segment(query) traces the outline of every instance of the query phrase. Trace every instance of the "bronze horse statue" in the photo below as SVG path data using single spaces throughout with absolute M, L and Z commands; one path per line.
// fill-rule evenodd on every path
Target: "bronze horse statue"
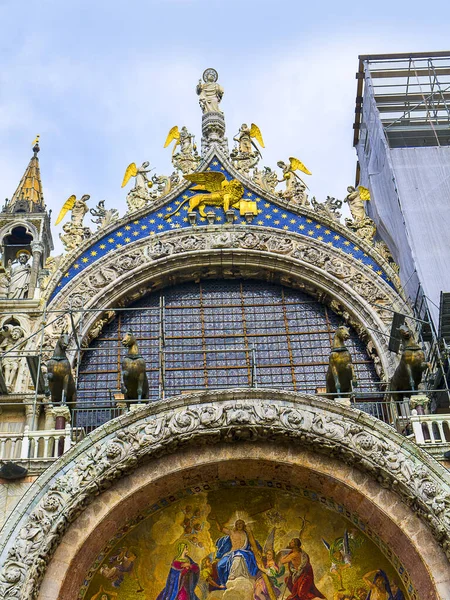
M 137 400 L 148 399 L 149 393 L 149 388 L 148 379 L 146 373 L 146 365 L 144 359 L 139 353 L 135 336 L 130 330 L 123 339 L 122 344 L 128 349 L 128 353 L 125 357 L 122 363 L 122 382 L 121 390 L 124 395 L 126 400 Z
M 407 326 L 403 324 L 397 330 L 401 337 L 403 342 L 403 348 L 400 361 L 391 380 L 389 389 L 392 393 L 392 400 L 401 402 L 405 396 L 409 397 L 412 392 L 417 392 L 420 384 L 422 380 L 423 372 L 430 368 L 430 364 L 425 361 L 425 355 L 422 349 L 415 340 L 413 334 Z
M 52 358 L 48 360 L 47 364 L 46 385 L 45 394 L 51 397 L 51 403 L 73 403 L 76 399 L 76 390 L 74 378 L 72 372 L 71 366 L 66 354 L 66 350 L 69 345 L 69 335 L 65 333 L 61 335 L 56 344 Z
M 337 394 L 338 397 L 348 395 L 353 391 L 353 387 L 357 387 L 357 381 L 352 362 L 351 356 L 345 345 L 345 341 L 350 337 L 349 329 L 345 326 L 341 325 L 336 330 L 333 340 L 332 348 L 329 359 L 329 365 L 326 377 L 326 390 L 328 394 Z

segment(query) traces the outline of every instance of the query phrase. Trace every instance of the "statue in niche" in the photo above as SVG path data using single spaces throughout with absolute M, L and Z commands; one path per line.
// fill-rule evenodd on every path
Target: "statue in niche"
M 216 70 L 212 68 L 207 68 L 203 74 L 203 84 L 200 79 L 196 88 L 197 95 L 199 96 L 199 103 L 203 113 L 218 113 L 223 114 L 219 106 L 219 104 L 223 96 L 224 92 L 223 88 L 217 83 L 218 78 L 218 74 Z
M 7 298 L 8 294 L 9 283 L 10 279 L 8 273 L 4 267 L 0 263 L 0 299 L 2 299 Z
M 9 393 L 13 392 L 20 362 L 18 356 L 25 343 L 25 334 L 23 328 L 16 324 L 5 324 L 0 331 L 0 349 L 2 353 L 6 353 L 12 350 L 11 354 L 6 354 L 1 361 L 1 366 L 6 386 Z
M 9 278 L 8 297 L 10 299 L 23 299 L 28 297 L 28 291 L 31 274 L 31 268 L 29 261 L 31 255 L 28 250 L 22 249 L 17 252 L 16 258 L 13 262 L 9 261 L 8 269 L 7 270 Z

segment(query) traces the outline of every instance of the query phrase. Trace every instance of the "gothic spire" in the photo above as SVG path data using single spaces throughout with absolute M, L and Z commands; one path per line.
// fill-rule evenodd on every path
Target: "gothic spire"
M 14 213 L 19 212 L 24 212 L 29 213 L 45 211 L 45 206 L 42 188 L 40 173 L 38 154 L 40 150 L 39 143 L 39 134 L 34 141 L 33 150 L 33 156 L 30 161 L 18 186 L 12 197 L 6 204 L 6 212 Z

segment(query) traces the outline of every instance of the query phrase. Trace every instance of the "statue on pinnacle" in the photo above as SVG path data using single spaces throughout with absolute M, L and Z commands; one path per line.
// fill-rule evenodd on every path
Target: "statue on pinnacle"
M 218 78 L 218 74 L 216 70 L 212 68 L 207 68 L 203 74 L 203 82 L 199 79 L 196 90 L 199 97 L 199 103 L 203 113 L 209 113 L 214 112 L 223 114 L 219 106 L 221 100 L 223 96 L 224 92 L 223 88 L 217 83 Z
M 199 103 L 203 113 L 202 120 L 202 155 L 204 156 L 210 149 L 214 145 L 220 148 L 226 154 L 228 154 L 228 142 L 225 136 L 225 121 L 223 113 L 219 106 L 223 96 L 224 92 L 223 88 L 217 83 L 218 78 L 218 74 L 216 70 L 212 68 L 207 68 L 203 74 L 203 83 L 200 79 L 196 88 L 197 95 L 199 96 Z

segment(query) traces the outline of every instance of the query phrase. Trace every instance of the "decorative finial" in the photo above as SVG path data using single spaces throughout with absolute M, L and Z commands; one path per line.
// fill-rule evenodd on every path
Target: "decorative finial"
M 38 134 L 33 142 L 33 150 L 35 157 L 40 150 L 39 143 L 39 141 L 40 135 Z

